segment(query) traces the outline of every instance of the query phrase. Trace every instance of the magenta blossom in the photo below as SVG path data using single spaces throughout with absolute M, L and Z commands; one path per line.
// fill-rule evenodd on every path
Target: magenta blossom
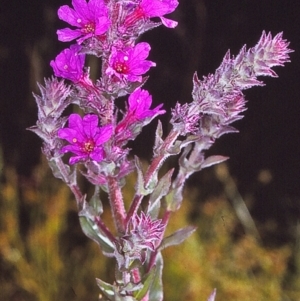
M 126 129 L 131 125 L 135 125 L 135 123 L 143 121 L 143 125 L 148 124 L 152 119 L 158 115 L 165 113 L 165 110 L 159 110 L 164 105 L 160 104 L 155 109 L 150 109 L 152 102 L 152 97 L 147 90 L 143 90 L 138 88 L 129 96 L 128 103 L 129 107 L 126 115 L 122 121 L 117 125 L 116 129 L 116 133 L 123 132 L 124 134 Z
M 109 65 L 106 70 L 106 74 L 111 76 L 114 75 L 120 79 L 124 79 L 133 82 L 137 81 L 140 82 L 142 81 L 142 74 L 146 73 L 152 66 L 157 66 L 153 61 L 144 60 L 148 57 L 151 46 L 147 43 L 143 42 L 138 44 L 133 47 L 129 47 L 122 49 L 117 49 L 116 47 L 112 47 L 112 51 L 109 60 Z
M 69 128 L 63 128 L 58 131 L 58 137 L 66 140 L 71 144 L 62 148 L 61 151 L 65 153 L 70 152 L 76 155 L 76 156 L 71 157 L 69 163 L 74 164 L 80 161 L 93 160 L 99 162 L 103 160 L 105 155 L 103 147 L 103 143 L 109 140 L 112 134 L 112 126 L 108 125 L 103 127 L 98 127 L 98 116 L 91 114 L 86 115 L 82 118 L 77 114 L 71 114 L 69 117 Z
M 66 5 L 61 6 L 58 11 L 58 15 L 60 19 L 68 23 L 73 26 L 79 29 L 73 29 L 65 28 L 57 31 L 58 38 L 60 41 L 67 42 L 76 39 L 79 44 L 85 40 L 93 36 L 98 36 L 104 34 L 108 29 L 110 25 L 110 21 L 108 17 L 108 11 L 103 0 L 91 0 L 88 2 L 85 0 L 72 0 L 73 9 Z
M 57 55 L 55 59 L 50 62 L 50 66 L 53 68 L 55 76 L 64 78 L 70 80 L 74 82 L 78 82 L 82 78 L 83 74 L 83 68 L 85 61 L 85 55 L 78 52 L 81 50 L 81 46 L 77 45 L 71 45 L 70 49 L 64 49 L 61 53 Z
M 169 28 L 173 28 L 177 26 L 178 22 L 162 17 L 165 15 L 171 13 L 175 10 L 178 5 L 178 0 L 138 0 L 139 5 L 136 8 L 131 14 L 129 14 L 125 20 L 125 25 L 131 25 L 144 18 L 159 17 L 164 25 Z
M 178 5 L 178 1 L 176 0 L 142 0 L 140 4 L 141 7 L 145 15 L 146 16 L 150 18 L 153 17 L 159 17 L 164 25 L 167 27 L 172 28 L 176 27 L 178 23 L 175 21 L 173 21 L 164 17 L 163 16 L 170 13 L 174 11 Z
M 130 95 L 128 100 L 129 106 L 128 111 L 128 115 L 135 116 L 133 117 L 137 120 L 142 120 L 146 118 L 151 118 L 157 115 L 164 114 L 166 110 L 158 110 L 164 105 L 162 104 L 158 105 L 155 109 L 150 109 L 150 107 L 152 103 L 152 97 L 147 90 L 143 90 L 139 88 L 138 88 Z

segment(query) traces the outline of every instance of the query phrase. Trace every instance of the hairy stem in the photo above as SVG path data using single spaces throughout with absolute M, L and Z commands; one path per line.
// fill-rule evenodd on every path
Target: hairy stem
M 121 190 L 120 186 L 118 182 L 114 177 L 109 176 L 107 177 L 108 183 L 108 187 L 109 191 L 108 191 L 111 209 L 115 225 L 119 233 L 124 233 L 125 231 L 125 227 L 126 213 L 125 209 Z

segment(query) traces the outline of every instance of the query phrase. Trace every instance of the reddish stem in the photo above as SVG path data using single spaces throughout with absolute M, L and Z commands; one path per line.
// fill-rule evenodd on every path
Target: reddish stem
M 121 189 L 119 184 L 115 178 L 110 176 L 107 177 L 108 185 L 108 191 L 111 209 L 116 228 L 120 234 L 125 232 L 125 227 L 126 213 L 123 200 Z
M 97 225 L 106 236 L 113 242 L 117 241 L 116 240 L 116 239 L 110 231 L 103 222 L 100 218 L 101 217 L 96 216 L 95 219 L 95 221 Z

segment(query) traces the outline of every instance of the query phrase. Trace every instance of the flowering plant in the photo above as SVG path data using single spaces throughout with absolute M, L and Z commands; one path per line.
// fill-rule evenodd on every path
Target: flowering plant
M 100 246 L 103 254 L 116 260 L 116 279 L 112 285 L 97 278 L 97 283 L 101 291 L 100 300 L 123 301 L 159 301 L 163 299 L 162 271 L 163 264 L 161 252 L 164 248 L 179 244 L 194 232 L 195 228 L 190 225 L 166 237 L 164 233 L 172 213 L 180 208 L 183 198 L 184 183 L 192 174 L 212 165 L 225 161 L 227 157 L 217 155 L 206 157 L 204 152 L 223 134 L 237 132 L 230 124 L 242 118 L 242 113 L 245 109 L 246 100 L 242 91 L 257 85 L 263 85 L 258 76 L 278 76 L 271 68 L 289 61 L 290 48 L 280 32 L 274 37 L 264 32 L 255 47 L 248 49 L 244 46 L 235 58 L 228 51 L 216 72 L 200 79 L 195 72 L 193 80 L 192 101 L 182 104 L 178 102 L 171 112 L 171 130 L 165 136 L 159 121 L 156 129 L 152 161 L 145 172 L 142 168 L 140 160 L 136 155 L 132 158 L 128 144 L 129 140 L 135 140 L 145 126 L 158 116 L 165 113 L 162 104 L 152 109 L 152 96 L 142 88 L 147 79 L 146 72 L 156 64 L 146 59 L 152 47 L 146 42 L 137 43 L 138 36 L 160 25 L 173 29 L 178 23 L 164 16 L 174 11 L 178 5 L 178 0 L 88 0 L 72 0 L 73 9 L 66 5 L 59 8 L 58 17 L 76 29 L 65 28 L 57 31 L 58 39 L 63 42 L 76 41 L 69 48 L 62 51 L 51 63 L 55 76 L 45 80 L 45 86 L 39 85 L 41 95 L 35 95 L 38 108 L 38 122 L 29 129 L 43 139 L 43 150 L 55 177 L 59 178 L 68 185 L 76 198 L 82 231 Z M 129 208 L 125 208 L 122 191 L 127 175 L 137 172 L 137 182 L 134 195 Z M 89 68 L 84 66 L 86 54 L 101 58 L 102 76 L 94 83 L 89 76 Z M 100 190 L 108 194 L 116 234 L 105 225 L 102 219 L 103 208 L 100 198 Z M 89 201 L 78 184 L 78 174 L 83 176 L 95 187 L 93 195 Z M 160 177 L 159 172 L 165 160 L 171 156 L 179 156 L 177 174 L 172 168 Z M 129 95 L 127 105 L 124 112 L 117 108 L 116 98 Z M 81 113 L 63 116 L 64 110 L 72 104 L 78 106 Z M 215 290 L 207 300 L 214 301 L 216 294 Z M 68 161 L 64 160 L 66 152 L 72 154 Z M 140 206 L 144 200 L 148 202 L 146 208 Z M 161 21 L 153 21 L 156 16 Z

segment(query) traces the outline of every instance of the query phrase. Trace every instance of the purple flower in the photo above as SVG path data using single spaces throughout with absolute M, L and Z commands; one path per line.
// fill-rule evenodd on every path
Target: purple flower
M 174 11 L 178 5 L 178 1 L 176 0 L 142 0 L 140 4 L 141 8 L 142 8 L 145 15 L 146 16 L 150 18 L 153 17 L 159 17 L 164 25 L 167 27 L 172 28 L 176 27 L 178 23 L 175 21 L 173 21 L 164 17 L 163 16 L 170 13 Z
M 99 162 L 103 160 L 105 155 L 103 148 L 103 143 L 109 140 L 112 134 L 112 126 L 108 125 L 103 127 L 98 127 L 98 116 L 91 114 L 86 115 L 82 118 L 77 114 L 71 114 L 69 117 L 69 128 L 60 129 L 58 132 L 58 137 L 66 140 L 71 144 L 62 148 L 61 151 L 65 153 L 70 152 L 76 155 L 76 156 L 71 157 L 69 163 L 74 164 L 80 161 L 93 160 Z
M 128 114 L 132 115 L 133 116 L 138 120 L 142 120 L 146 118 L 151 118 L 157 115 L 164 114 L 166 110 L 158 110 L 164 105 L 162 104 L 158 105 L 155 109 L 150 109 L 151 103 L 152 105 L 152 97 L 147 90 L 143 90 L 139 88 L 138 88 L 129 96 L 128 103 L 129 103 Z
M 74 82 L 78 82 L 82 78 L 83 74 L 83 68 L 85 61 L 85 55 L 78 52 L 81 50 L 81 46 L 77 45 L 71 45 L 71 47 L 62 51 L 61 53 L 57 55 L 55 59 L 50 62 L 50 66 L 53 68 L 55 76 L 64 78 L 70 80 Z
M 139 20 L 147 18 L 159 17 L 164 25 L 169 28 L 173 28 L 177 26 L 178 22 L 168 19 L 162 16 L 170 13 L 174 11 L 178 5 L 178 0 L 137 0 L 138 4 L 139 3 L 132 13 L 127 16 L 124 23 L 127 26 L 136 24 Z
M 150 44 L 143 42 L 138 44 L 133 47 L 128 47 L 120 50 L 115 47 L 112 47 L 112 51 L 109 60 L 109 65 L 106 71 L 106 75 L 114 75 L 121 79 L 127 79 L 128 81 L 135 82 L 135 81 L 142 82 L 142 74 L 146 73 L 152 66 L 157 66 L 153 61 L 144 60 L 148 57 L 150 49 Z
M 79 29 L 73 29 L 65 28 L 57 31 L 58 38 L 60 41 L 67 42 L 76 39 L 79 44 L 90 37 L 104 34 L 108 29 L 110 25 L 110 21 L 108 18 L 108 11 L 103 0 L 91 0 L 87 3 L 86 0 L 72 0 L 73 9 L 66 5 L 60 7 L 58 11 L 58 15 L 60 19 L 68 23 L 73 26 Z
M 117 125 L 116 129 L 116 133 L 122 132 L 122 135 L 126 134 L 126 130 L 132 125 L 133 127 L 138 122 L 142 121 L 144 126 L 149 123 L 152 119 L 158 115 L 165 113 L 165 110 L 160 110 L 162 104 L 158 105 L 155 109 L 150 109 L 152 102 L 152 97 L 147 90 L 143 90 L 138 88 L 129 96 L 128 103 L 129 107 L 126 115 L 122 121 Z

